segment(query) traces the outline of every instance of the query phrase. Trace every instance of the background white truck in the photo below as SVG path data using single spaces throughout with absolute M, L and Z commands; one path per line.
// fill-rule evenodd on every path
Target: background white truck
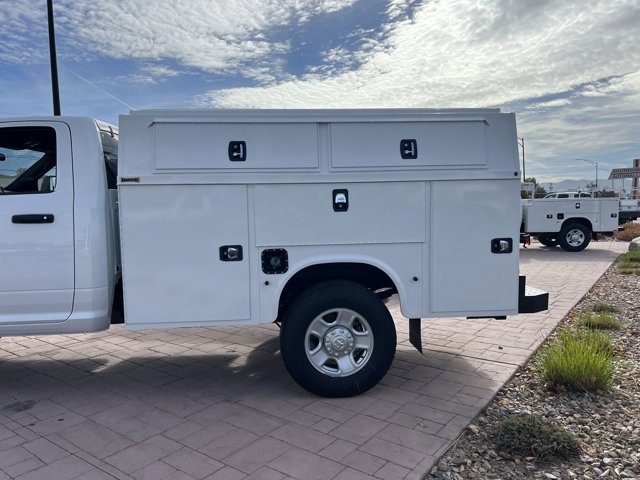
M 626 197 L 620 197 L 619 214 L 619 222 L 622 224 L 631 221 L 637 220 L 640 216 L 640 199 L 635 198 L 635 199 L 630 196 Z
M 296 381 L 313 393 L 329 396 L 351 396 L 374 386 L 390 367 L 395 351 L 396 327 L 383 301 L 398 293 L 402 314 L 409 319 L 410 341 L 420 349 L 420 318 L 447 316 L 497 317 L 547 309 L 548 295 L 537 291 L 527 295 L 523 277 L 518 277 L 519 176 L 514 115 L 492 110 L 142 111 L 120 116 L 120 148 L 116 129 L 86 118 L 61 117 L 0 119 L 0 266 L 0 336 L 99 331 L 124 318 L 129 329 L 199 326 L 246 325 L 271 322 L 281 323 L 281 349 L 284 363 Z
M 542 244 L 551 247 L 559 245 L 566 251 L 575 252 L 583 250 L 598 233 L 611 234 L 618 229 L 619 201 L 618 197 L 593 198 L 590 193 L 582 192 L 560 192 L 538 200 L 533 197 L 533 184 L 523 184 L 522 190 L 527 192 L 527 198 L 522 199 L 522 216 L 521 233 L 535 235 Z

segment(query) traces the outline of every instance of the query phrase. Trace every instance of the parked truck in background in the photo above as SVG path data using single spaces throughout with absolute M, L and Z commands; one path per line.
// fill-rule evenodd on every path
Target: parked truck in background
M 492 110 L 256 110 L 158 111 L 134 111 L 120 118 L 119 129 L 85 117 L 37 117 L 0 120 L 0 336 L 95 332 L 123 319 L 131 329 L 244 325 L 275 322 L 281 325 L 281 353 L 287 369 L 301 386 L 321 396 L 350 396 L 369 389 L 382 378 L 392 362 L 396 346 L 396 327 L 383 300 L 397 293 L 402 314 L 409 319 L 410 342 L 421 349 L 421 318 L 446 316 L 499 317 L 547 309 L 548 294 L 526 291 L 524 278 L 518 275 L 519 176 L 514 115 Z
M 559 246 L 566 251 L 575 252 L 584 250 L 593 238 L 597 238 L 597 234 L 611 234 L 618 229 L 619 199 L 615 197 L 594 198 L 590 192 L 558 192 L 548 195 L 541 199 L 535 199 L 533 194 L 534 184 L 524 183 L 521 190 L 527 193 L 521 201 L 522 205 L 522 214 L 521 233 L 533 235 L 544 245 L 550 247 Z
M 621 196 L 619 206 L 619 223 L 622 224 L 631 221 L 637 220 L 640 216 L 640 199 L 635 199 L 630 196 L 624 197 Z

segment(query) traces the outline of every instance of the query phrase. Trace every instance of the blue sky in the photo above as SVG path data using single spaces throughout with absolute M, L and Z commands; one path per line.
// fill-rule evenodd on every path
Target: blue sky
M 83 0 L 54 0 L 62 109 L 63 114 L 90 116 L 113 122 L 130 108 L 223 108 L 496 107 L 517 113 L 519 134 L 526 142 L 526 172 L 547 183 L 568 179 L 594 179 L 595 167 L 577 157 L 599 162 L 599 179 L 607 178 L 611 168 L 629 166 L 640 154 L 640 0 L 271 0 L 122 0 L 114 3 Z M 51 100 L 45 0 L 0 0 L 0 116 L 51 114 Z

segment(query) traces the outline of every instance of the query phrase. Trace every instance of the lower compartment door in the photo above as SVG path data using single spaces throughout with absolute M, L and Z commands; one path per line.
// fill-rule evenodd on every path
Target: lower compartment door
M 129 327 L 155 327 L 204 325 L 220 322 L 248 320 L 250 316 L 249 258 L 247 208 L 247 192 L 244 186 L 177 185 L 129 185 L 120 187 L 122 254 L 126 322 Z M 231 257 L 221 253 L 232 246 Z M 243 252 L 238 256 L 238 248 Z

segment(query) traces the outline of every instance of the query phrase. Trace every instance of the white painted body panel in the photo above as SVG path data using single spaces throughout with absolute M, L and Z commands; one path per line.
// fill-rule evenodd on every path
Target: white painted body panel
M 485 316 L 516 314 L 518 307 L 517 275 L 518 271 L 519 176 L 514 115 L 492 110 L 372 110 L 212 111 L 140 111 L 120 117 L 119 199 L 107 187 L 99 134 L 94 120 L 69 117 L 21 119 L 41 125 L 53 122 L 61 133 L 58 188 L 60 206 L 50 202 L 45 206 L 57 209 L 55 227 L 64 227 L 62 233 L 4 236 L 11 214 L 18 206 L 19 196 L 0 196 L 3 235 L 0 254 L 3 266 L 11 265 L 12 282 L 0 285 L 0 336 L 97 331 L 109 326 L 115 284 L 120 277 L 119 251 L 122 255 L 126 323 L 129 328 L 146 328 L 267 323 L 276 320 L 280 295 L 294 275 L 313 265 L 355 263 L 373 266 L 386 274 L 398 290 L 402 314 L 410 318 L 449 315 Z M 273 248 L 285 248 L 290 258 L 287 272 L 267 275 L 261 268 L 261 252 Z M 242 245 L 243 261 L 222 262 L 219 249 L 223 245 Z M 247 142 L 246 162 L 229 162 L 228 142 Z M 515 249 L 506 255 L 490 253 L 493 238 L 513 238 Z M 334 212 L 332 191 L 337 189 L 349 190 L 349 210 Z M 400 141 L 407 138 L 417 140 L 418 159 L 401 159 Z M 42 242 L 22 264 L 18 259 L 37 238 Z M 45 264 L 48 274 L 28 279 Z M 22 202 L 19 206 L 39 210 L 44 206 Z
M 470 315 L 470 311 L 475 311 L 474 316 L 507 315 L 517 309 L 519 264 L 513 261 L 513 255 L 491 253 L 491 240 L 495 238 L 514 238 L 514 255 L 518 252 L 520 212 L 518 206 L 520 187 L 518 182 L 474 181 L 458 182 L 433 182 L 431 198 L 431 217 L 432 221 L 430 251 L 432 280 L 430 293 L 431 303 L 430 313 L 449 316 Z
M 125 284 L 126 319 L 129 326 L 141 324 L 158 326 L 186 322 L 190 324 L 207 324 L 218 321 L 248 321 L 251 315 L 249 297 L 249 266 L 252 260 L 248 247 L 247 187 L 223 185 L 190 185 L 154 186 L 146 185 L 132 188 L 122 188 L 120 193 L 121 231 L 125 239 L 122 259 Z M 244 246 L 244 260 L 240 262 L 221 262 L 218 247 L 229 244 Z
M 62 322 L 71 315 L 74 296 L 74 282 L 73 181 L 71 155 L 71 136 L 68 126 L 61 122 L 46 122 L 37 125 L 55 129 L 58 162 L 56 187 L 53 192 L 7 195 L 0 196 L 0 223 L 2 227 L 0 238 L 0 263 L 2 270 L 0 277 L 0 324 L 32 322 L 36 320 L 43 322 Z M 49 214 L 54 217 L 53 223 L 33 224 L 16 224 L 12 222 L 13 215 Z M 27 127 L 35 125 L 32 121 L 1 123 L 5 127 Z
M 380 110 L 376 111 L 141 111 L 120 117 L 120 210 L 126 323 L 129 328 L 144 328 L 267 323 L 276 320 L 280 295 L 292 276 L 309 266 L 333 263 L 361 263 L 377 267 L 390 277 L 398 290 L 402 314 L 410 318 L 449 315 L 488 316 L 518 313 L 518 229 L 520 221 L 519 177 L 514 116 L 493 110 L 449 111 Z M 290 256 L 288 272 L 266 275 L 261 268 L 261 252 L 284 247 Z M 229 141 L 247 141 L 247 161 L 230 162 L 227 149 Z M 242 262 L 221 262 L 218 251 L 222 245 L 242 245 Z M 334 212 L 331 193 L 337 188 L 349 191 L 349 210 Z M 400 140 L 408 138 L 418 140 L 418 159 L 401 159 Z M 513 238 L 514 250 L 508 254 L 491 254 L 492 238 Z M 293 131 L 299 137 L 286 144 Z
M 57 147 L 57 179 L 55 192 L 39 194 L 0 195 L 0 262 L 3 272 L 0 288 L 0 336 L 84 332 L 104 330 L 109 327 L 114 285 L 118 278 L 116 246 L 119 242 L 113 219 L 105 176 L 103 156 L 96 123 L 93 119 L 72 117 L 32 117 L 12 120 L 0 120 L 0 128 L 12 126 L 52 126 L 56 129 Z M 23 213 L 49 213 L 56 215 L 53 224 L 12 225 L 11 215 Z
M 552 233 L 559 232 L 568 220 L 581 218 L 589 221 L 593 227 L 592 232 L 609 232 L 617 230 L 619 206 L 618 198 L 574 198 L 570 199 L 548 198 L 523 201 L 523 213 L 524 231 L 528 233 Z M 564 218 L 559 219 L 557 214 L 563 214 Z
M 395 244 L 392 249 L 388 244 L 330 245 L 324 246 L 305 246 L 289 248 L 290 268 L 286 275 L 267 275 L 260 271 L 258 285 L 259 292 L 260 318 L 265 319 L 276 319 L 278 303 L 273 302 L 273 297 L 278 298 L 290 278 L 305 268 L 317 264 L 342 263 L 350 262 L 373 265 L 386 273 L 398 287 L 398 293 L 400 300 L 402 314 L 408 318 L 420 317 L 424 310 L 422 303 L 423 293 L 430 280 L 428 276 L 423 276 L 423 243 Z M 413 276 L 418 277 L 418 281 L 412 281 Z M 269 285 L 264 284 L 268 281 Z

